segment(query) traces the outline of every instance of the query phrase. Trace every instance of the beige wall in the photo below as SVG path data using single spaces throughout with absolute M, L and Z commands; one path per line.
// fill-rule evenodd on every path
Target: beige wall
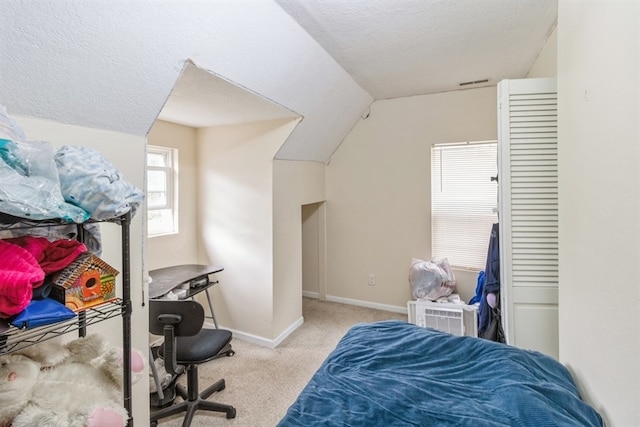
M 68 125 L 40 119 L 21 117 L 13 117 L 25 131 L 28 140 L 50 141 L 56 149 L 64 145 L 87 146 L 96 149 L 119 169 L 126 180 L 139 188 L 144 188 L 145 138 L 121 133 Z M 132 322 L 132 346 L 145 354 L 148 346 L 148 313 L 143 303 L 147 288 L 147 284 L 143 274 L 144 265 L 143 250 L 143 229 L 144 207 L 136 213 L 132 221 L 130 232 Z M 121 228 L 113 224 L 102 224 L 101 228 L 103 251 L 101 257 L 122 273 Z M 148 420 L 149 414 L 148 395 L 148 384 L 145 373 L 142 380 L 133 386 L 132 406 L 134 411 L 134 420 Z M 112 345 L 118 346 L 122 341 L 122 322 L 118 319 L 111 319 L 90 327 L 88 331 L 104 334 Z M 121 285 L 122 275 L 117 282 Z
M 151 237 L 147 239 L 147 261 L 149 270 L 181 264 L 196 264 L 201 262 L 197 252 L 200 245 L 200 235 L 198 227 L 198 181 L 196 131 L 194 128 L 157 120 L 153 125 L 148 135 L 148 144 L 153 145 L 178 149 L 179 157 L 178 179 L 179 233 L 170 235 Z
M 269 162 L 272 150 L 284 141 L 295 122 L 286 120 L 198 130 L 180 125 L 159 121 L 154 124 L 148 138 L 148 144 L 179 148 L 179 180 L 180 232 L 175 235 L 148 238 L 149 269 L 185 263 L 210 263 L 223 265 L 227 270 L 216 277 L 222 282 L 212 291 L 217 320 L 241 334 L 256 335 L 256 339 L 277 340 L 281 333 L 287 333 L 301 321 L 301 243 L 301 204 L 324 200 L 324 164 L 315 162 L 277 161 Z M 270 230 L 273 234 L 273 271 L 273 305 L 271 296 L 257 299 L 254 303 L 261 307 L 238 304 L 231 308 L 224 302 L 233 295 L 221 295 L 235 292 L 224 290 L 244 276 L 244 271 L 229 272 L 230 266 L 242 260 L 228 256 L 218 234 L 214 237 L 203 230 L 217 227 L 209 222 L 214 216 L 218 224 L 226 224 L 240 218 L 233 211 L 253 203 L 253 196 L 260 199 L 273 193 L 273 228 L 265 229 L 261 222 L 255 222 L 251 216 L 241 220 L 255 229 L 248 233 L 257 238 Z M 229 185 L 231 180 L 237 183 L 252 181 L 264 194 L 247 193 L 247 197 L 227 197 L 234 193 L 230 190 L 223 201 L 217 196 L 221 181 Z M 271 317 L 270 321 L 254 322 L 255 318 L 247 314 L 242 323 L 227 320 L 248 312 L 263 311 L 265 319 Z M 254 167 L 253 160 L 272 167 L 273 183 L 261 175 L 267 170 Z M 225 175 L 219 166 L 222 162 L 233 169 L 233 173 Z M 255 259 L 268 262 L 269 253 L 255 254 Z M 258 218 L 266 218 L 253 208 L 247 208 L 247 212 L 258 214 Z M 236 149 L 242 150 L 244 157 L 237 157 Z M 198 219 L 198 209 L 204 216 L 202 223 Z M 257 204 L 267 207 L 266 198 Z M 239 191 L 233 196 L 242 196 L 244 192 Z M 246 252 L 240 248 L 240 255 Z
M 224 266 L 225 270 L 219 274 L 220 284 L 212 288 L 216 315 L 219 323 L 238 332 L 238 336 L 259 341 L 274 338 L 273 315 L 274 264 L 273 209 L 273 156 L 298 122 L 289 120 L 273 121 L 199 129 L 197 133 L 198 146 L 199 196 L 199 228 L 203 244 L 203 261 Z
M 408 278 L 409 265 L 412 257 L 431 259 L 430 172 L 430 147 L 434 143 L 476 140 L 491 140 L 497 138 L 497 96 L 495 86 L 432 95 L 408 97 L 374 102 L 368 118 L 361 120 L 333 156 L 327 168 L 327 296 L 340 300 L 364 301 L 382 308 L 406 308 L 407 300 L 411 299 Z M 459 272 L 458 276 L 462 297 L 468 300 L 475 291 L 477 272 Z M 369 273 L 376 275 L 376 286 L 368 286 Z
M 640 3 L 631 1 L 602 1 L 580 2 L 560 1 L 559 6 L 558 36 L 559 220 L 559 251 L 560 358 L 571 370 L 584 395 L 604 415 L 609 426 L 636 426 L 640 416 L 640 108 Z
M 557 74 L 557 28 L 554 28 L 538 56 L 527 76 L 527 78 L 534 78 L 555 77 Z
M 324 257 L 324 253 L 321 253 L 319 244 L 321 238 L 326 244 L 325 237 L 324 228 L 321 228 L 321 224 L 324 219 L 323 214 L 325 205 L 321 203 L 306 204 L 302 206 L 302 287 L 303 295 L 311 297 L 324 299 L 325 295 L 321 293 L 320 283 L 321 267 L 320 257 Z M 324 270 L 324 264 L 322 269 Z
M 302 257 L 303 233 L 302 206 L 323 201 L 325 197 L 325 163 L 296 161 L 276 160 L 274 164 L 273 177 L 274 187 L 273 199 L 273 208 L 274 267 L 273 294 L 274 337 L 277 343 L 302 322 Z M 307 244 L 314 244 L 316 253 L 323 252 L 324 241 L 310 239 L 307 234 Z M 318 271 L 317 281 L 324 280 L 319 275 L 324 272 Z

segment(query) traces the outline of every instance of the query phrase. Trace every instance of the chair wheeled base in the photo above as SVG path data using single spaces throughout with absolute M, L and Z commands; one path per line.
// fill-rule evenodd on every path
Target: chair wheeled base
M 185 400 L 178 403 L 151 413 L 151 427 L 157 426 L 158 420 L 182 412 L 186 412 L 183 424 L 184 427 L 189 426 L 197 410 L 202 410 L 220 412 L 225 413 L 228 420 L 236 417 L 236 411 L 233 406 L 216 402 L 205 400 L 214 393 L 225 389 L 225 379 L 220 379 L 199 394 L 194 396 L 189 396 L 189 384 L 187 390 L 180 384 L 176 384 L 176 393 Z M 197 366 L 192 366 L 191 370 L 196 372 L 190 372 L 187 368 L 187 373 L 188 383 L 195 381 L 195 389 L 191 383 L 191 390 L 197 390 L 197 370 Z
M 202 328 L 204 320 L 204 311 L 201 305 L 194 301 L 172 301 L 150 300 L 150 332 L 157 334 L 163 333 L 164 343 L 156 349 L 158 356 L 164 359 L 165 368 L 171 375 L 178 375 L 186 371 L 186 387 L 174 382 L 174 391 L 184 400 L 165 407 L 150 413 L 150 425 L 155 427 L 160 419 L 176 414 L 185 412 L 182 427 L 189 427 L 195 414 L 199 410 L 225 413 L 227 419 L 236 418 L 236 410 L 233 406 L 207 400 L 213 393 L 225 390 L 225 379 L 220 379 L 199 393 L 198 378 L 198 365 L 225 355 L 230 356 L 235 354 L 230 345 L 232 334 L 229 330 Z

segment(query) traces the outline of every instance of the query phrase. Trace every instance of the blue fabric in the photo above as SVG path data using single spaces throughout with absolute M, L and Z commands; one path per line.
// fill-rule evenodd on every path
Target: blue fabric
M 496 293 L 499 301 L 500 283 L 500 262 L 499 239 L 499 224 L 494 223 L 491 232 L 488 249 L 485 272 L 485 282 L 478 312 L 478 336 L 482 336 L 490 324 L 493 317 L 492 309 L 486 301 L 486 293 Z
M 30 329 L 71 319 L 77 316 L 75 312 L 59 302 L 50 298 L 45 298 L 37 300 L 32 300 L 25 309 L 10 320 L 10 324 L 18 328 Z
M 602 419 L 594 409 L 581 400 L 568 370 L 556 360 L 537 352 L 528 351 L 487 340 L 453 335 L 395 320 L 357 325 L 350 329 L 314 375 L 277 426 L 282 427 L 338 426 L 534 426 L 603 426 Z
M 484 289 L 485 293 L 494 292 L 499 292 L 500 288 L 500 261 L 499 238 L 499 223 L 493 223 L 489 243 L 485 271 L 485 284 Z
M 475 294 L 467 304 L 472 305 L 481 301 L 481 299 L 483 292 L 485 280 L 485 271 L 483 270 L 478 273 L 477 282 L 475 293 Z

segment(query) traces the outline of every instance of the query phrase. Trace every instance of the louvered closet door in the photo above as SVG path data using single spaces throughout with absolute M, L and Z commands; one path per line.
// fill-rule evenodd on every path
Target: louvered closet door
M 555 79 L 502 80 L 498 85 L 499 149 L 499 204 L 502 302 L 503 312 L 503 322 L 508 343 L 523 348 L 538 350 L 558 359 L 558 245 L 557 96 Z

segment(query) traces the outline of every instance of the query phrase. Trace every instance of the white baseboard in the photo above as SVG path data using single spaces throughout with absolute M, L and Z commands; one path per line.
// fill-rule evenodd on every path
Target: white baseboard
M 302 296 L 314 299 L 318 299 L 320 298 L 320 294 L 318 292 L 302 291 Z
M 220 327 L 231 331 L 234 337 L 254 344 L 269 348 L 275 348 L 299 327 L 303 324 L 304 319 L 301 317 L 292 324 L 275 339 L 271 340 L 266 338 L 247 333 L 222 326 Z M 397 313 L 408 314 L 407 307 L 401 307 L 390 305 L 332 296 L 327 296 L 326 300 L 330 302 L 334 302 L 380 310 Z M 303 297 L 319 299 L 319 293 L 304 291 L 302 293 Z M 214 327 L 213 323 L 206 322 L 207 326 Z
M 409 314 L 406 306 L 402 307 L 365 301 L 346 298 L 327 295 L 326 298 L 327 301 L 369 308 L 386 311 L 404 314 Z M 302 293 L 303 297 L 306 297 L 315 299 L 319 299 L 319 293 L 315 292 L 303 291 Z
M 275 339 L 271 340 L 266 338 L 225 327 L 221 325 L 220 328 L 232 331 L 233 337 L 250 343 L 269 348 L 275 348 L 299 327 L 303 324 L 303 319 L 302 317 L 292 324 Z M 209 327 L 215 328 L 214 323 L 208 322 L 204 323 Z

